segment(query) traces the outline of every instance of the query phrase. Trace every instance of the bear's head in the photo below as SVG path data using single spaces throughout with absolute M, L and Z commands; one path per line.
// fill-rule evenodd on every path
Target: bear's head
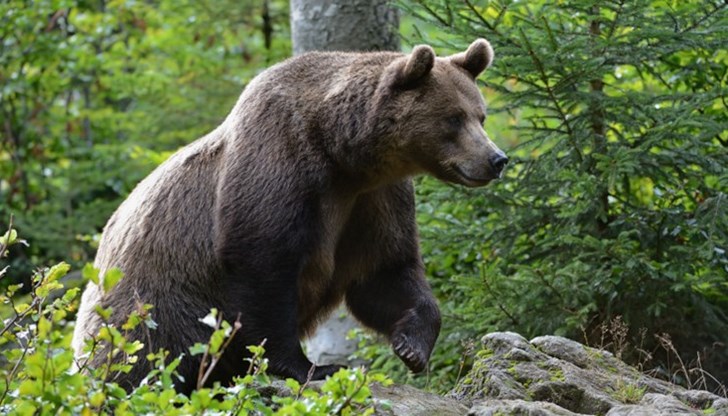
M 472 187 L 481 186 L 500 176 L 509 159 L 489 138 L 483 127 L 486 114 L 485 102 L 474 80 L 492 63 L 493 51 L 487 40 L 478 39 L 464 52 L 444 58 L 437 58 L 432 48 L 426 45 L 421 45 L 414 48 L 411 54 L 393 61 L 384 71 L 379 87 L 386 89 L 387 102 L 395 115 L 394 120 L 396 127 L 395 141 L 400 162 L 411 166 L 413 170 L 429 172 L 439 179 Z

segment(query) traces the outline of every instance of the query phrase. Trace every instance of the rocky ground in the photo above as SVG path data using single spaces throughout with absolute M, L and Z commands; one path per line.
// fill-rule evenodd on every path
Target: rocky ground
M 445 397 L 420 391 L 409 386 L 375 387 L 372 392 L 376 399 L 389 401 L 392 410 L 378 412 L 383 415 L 458 415 L 487 416 L 503 415 L 556 416 L 602 415 L 611 416 L 711 415 L 728 415 L 728 400 L 706 391 L 690 390 L 644 375 L 607 352 L 585 346 L 569 339 L 553 336 L 538 337 L 530 341 L 515 333 L 494 333 L 484 336 L 473 370 Z

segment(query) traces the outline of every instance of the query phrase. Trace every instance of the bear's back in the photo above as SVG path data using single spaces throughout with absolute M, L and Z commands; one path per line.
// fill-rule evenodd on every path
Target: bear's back
M 135 188 L 110 219 L 104 230 L 95 263 L 102 273 L 113 267 L 121 268 L 125 274 L 125 279 L 136 280 L 148 276 L 156 280 L 164 286 L 171 285 L 178 279 L 190 280 L 196 276 L 205 277 L 215 262 L 213 244 L 215 232 L 214 211 L 217 180 L 224 151 L 224 140 L 221 131 L 217 130 L 179 150 L 157 168 Z

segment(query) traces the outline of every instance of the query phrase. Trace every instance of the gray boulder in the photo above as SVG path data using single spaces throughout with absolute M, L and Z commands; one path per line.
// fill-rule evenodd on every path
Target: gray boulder
M 530 341 L 515 333 L 491 333 L 482 338 L 482 348 L 477 354 L 473 368 L 447 396 L 469 406 L 471 415 L 511 414 L 518 415 L 571 415 L 575 414 L 621 416 L 630 415 L 715 415 L 728 413 L 728 401 L 710 392 L 686 389 L 648 376 L 627 365 L 608 352 L 588 347 L 572 340 L 556 336 L 537 337 Z
M 455 400 L 419 390 L 413 387 L 404 385 L 396 385 L 385 387 L 378 385 L 371 386 L 372 397 L 379 401 L 386 401 L 391 406 L 389 410 L 377 409 L 376 415 L 397 415 L 420 416 L 440 415 L 445 416 L 458 416 L 467 414 L 468 408 Z
M 484 400 L 473 406 L 470 410 L 467 416 L 499 416 L 503 415 L 524 416 L 582 416 L 584 415 L 572 412 L 552 403 L 546 402 L 532 402 L 521 400 Z

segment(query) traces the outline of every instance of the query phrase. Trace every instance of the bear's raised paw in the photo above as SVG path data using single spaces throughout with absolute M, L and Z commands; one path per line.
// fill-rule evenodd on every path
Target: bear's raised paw
M 426 369 L 429 357 L 423 348 L 426 347 L 415 339 L 404 334 L 398 334 L 393 340 L 392 344 L 394 351 L 397 355 L 407 366 L 410 370 L 416 373 L 422 372 Z

